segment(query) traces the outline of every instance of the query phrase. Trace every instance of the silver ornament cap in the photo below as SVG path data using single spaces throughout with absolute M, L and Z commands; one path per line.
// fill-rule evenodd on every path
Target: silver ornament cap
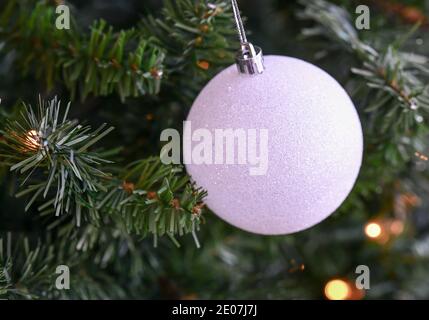
M 262 50 L 260 47 L 255 47 L 250 43 L 246 43 L 241 45 L 241 49 L 237 53 L 236 57 L 236 61 L 237 67 L 239 72 L 243 74 L 247 74 L 251 75 L 263 73 L 265 68 L 264 66 L 264 62 Z

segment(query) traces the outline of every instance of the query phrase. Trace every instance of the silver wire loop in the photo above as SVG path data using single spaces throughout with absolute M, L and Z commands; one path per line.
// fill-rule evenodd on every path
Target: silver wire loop
M 234 16 L 237 27 L 238 34 L 241 46 L 240 50 L 236 53 L 236 62 L 239 73 L 251 75 L 263 73 L 264 69 L 264 63 L 262 49 L 259 47 L 255 47 L 250 43 L 247 40 L 246 34 L 243 23 L 240 13 L 238 5 L 236 0 L 231 0 Z
M 232 0 L 232 5 L 234 16 L 236 23 L 238 33 L 241 44 L 247 43 L 248 42 L 247 39 L 243 23 L 239 9 L 238 5 L 236 0 Z

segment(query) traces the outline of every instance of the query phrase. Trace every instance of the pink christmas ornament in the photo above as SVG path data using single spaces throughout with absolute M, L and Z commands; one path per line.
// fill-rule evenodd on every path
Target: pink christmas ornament
M 340 206 L 352 189 L 360 169 L 363 150 L 363 141 L 361 125 L 353 103 L 343 88 L 327 73 L 315 66 L 298 59 L 281 56 L 266 56 L 265 61 L 265 71 L 261 74 L 251 76 L 238 73 L 235 65 L 228 68 L 211 80 L 196 99 L 188 117 L 187 130 L 207 129 L 215 135 L 215 129 L 243 129 L 247 134 L 254 128 L 258 133 L 268 129 L 268 158 L 266 174 L 251 175 L 249 169 L 255 165 L 238 164 L 238 149 L 235 148 L 234 164 L 186 164 L 187 170 L 197 184 L 208 191 L 206 203 L 213 212 L 232 225 L 250 232 L 268 235 L 288 234 L 306 229 L 324 220 Z M 184 158 L 192 159 L 192 148 L 184 148 Z M 262 150 L 260 139 L 255 150 Z

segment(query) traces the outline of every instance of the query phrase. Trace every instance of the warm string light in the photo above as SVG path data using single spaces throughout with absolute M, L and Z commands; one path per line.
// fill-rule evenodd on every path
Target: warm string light
M 428 161 L 429 159 L 429 157 L 419 152 L 415 152 L 415 156 L 421 160 L 424 161 Z
M 386 220 L 373 221 L 366 224 L 364 228 L 364 233 L 369 239 L 383 244 L 389 241 L 393 237 L 399 236 L 404 230 L 405 226 L 403 221 L 398 219 L 384 219 Z
M 36 130 L 31 130 L 26 134 L 25 138 L 24 143 L 26 147 L 30 150 L 38 150 L 40 147 L 40 138 Z
M 421 199 L 417 196 L 414 194 L 408 193 L 406 193 L 402 195 L 402 199 L 406 205 L 413 208 L 419 206 L 421 203 Z
M 404 225 L 403 221 L 399 220 L 395 220 L 390 223 L 389 229 L 391 233 L 392 234 L 396 236 L 401 235 L 404 230 Z
M 291 266 L 288 270 L 289 273 L 303 272 L 305 269 L 305 265 L 302 263 L 297 263 L 295 259 L 290 260 Z
M 365 295 L 365 291 L 359 289 L 350 281 L 346 279 L 332 279 L 325 284 L 324 291 L 325 297 L 329 300 L 359 300 L 363 299 Z
M 380 237 L 382 233 L 382 229 L 380 224 L 373 222 L 372 223 L 368 223 L 365 227 L 365 234 L 370 238 L 376 238 Z
M 330 280 L 325 286 L 324 292 L 327 299 L 332 300 L 346 300 L 350 299 L 352 293 L 352 289 L 350 284 L 347 282 L 343 280 L 339 279 L 333 279 L 335 280 Z
M 394 213 L 397 218 L 401 218 L 402 220 L 406 219 L 407 216 L 412 210 L 421 205 L 421 200 L 417 195 L 410 193 L 404 193 L 396 196 L 394 202 Z

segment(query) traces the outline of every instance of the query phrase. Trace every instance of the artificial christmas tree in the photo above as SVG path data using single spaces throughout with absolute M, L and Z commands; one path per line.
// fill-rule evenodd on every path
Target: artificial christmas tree
M 427 17 L 429 10 L 427 0 L 399 4 L 393 0 L 364 1 L 371 11 L 370 30 L 358 30 L 355 25 L 357 1 L 241 1 L 240 6 L 247 17 L 253 41 L 264 48 L 265 53 L 291 56 L 314 63 L 334 76 L 346 89 L 358 111 L 364 132 L 365 149 L 361 172 L 348 199 L 331 217 L 315 227 L 293 235 L 270 237 L 250 234 L 230 226 L 215 216 L 205 205 L 206 191 L 193 182 L 181 166 L 162 163 L 159 153 L 163 145 L 159 135 L 166 128 L 180 129 L 196 97 L 210 79 L 233 62 L 238 43 L 230 1 L 204 1 L 200 0 L 156 1 L 58 1 L 8 0 L 1 3 L 0 30 L 1 164 L 0 257 L 0 296 L 4 298 L 75 299 L 220 298 L 313 299 L 429 298 L 428 274 L 427 161 L 427 140 L 429 97 L 428 81 L 429 77 Z M 70 29 L 56 29 L 57 5 L 70 7 Z M 370 271 L 370 289 L 355 288 L 357 266 L 367 266 Z M 57 282 L 59 265 L 70 269 L 69 289 L 59 288 Z

